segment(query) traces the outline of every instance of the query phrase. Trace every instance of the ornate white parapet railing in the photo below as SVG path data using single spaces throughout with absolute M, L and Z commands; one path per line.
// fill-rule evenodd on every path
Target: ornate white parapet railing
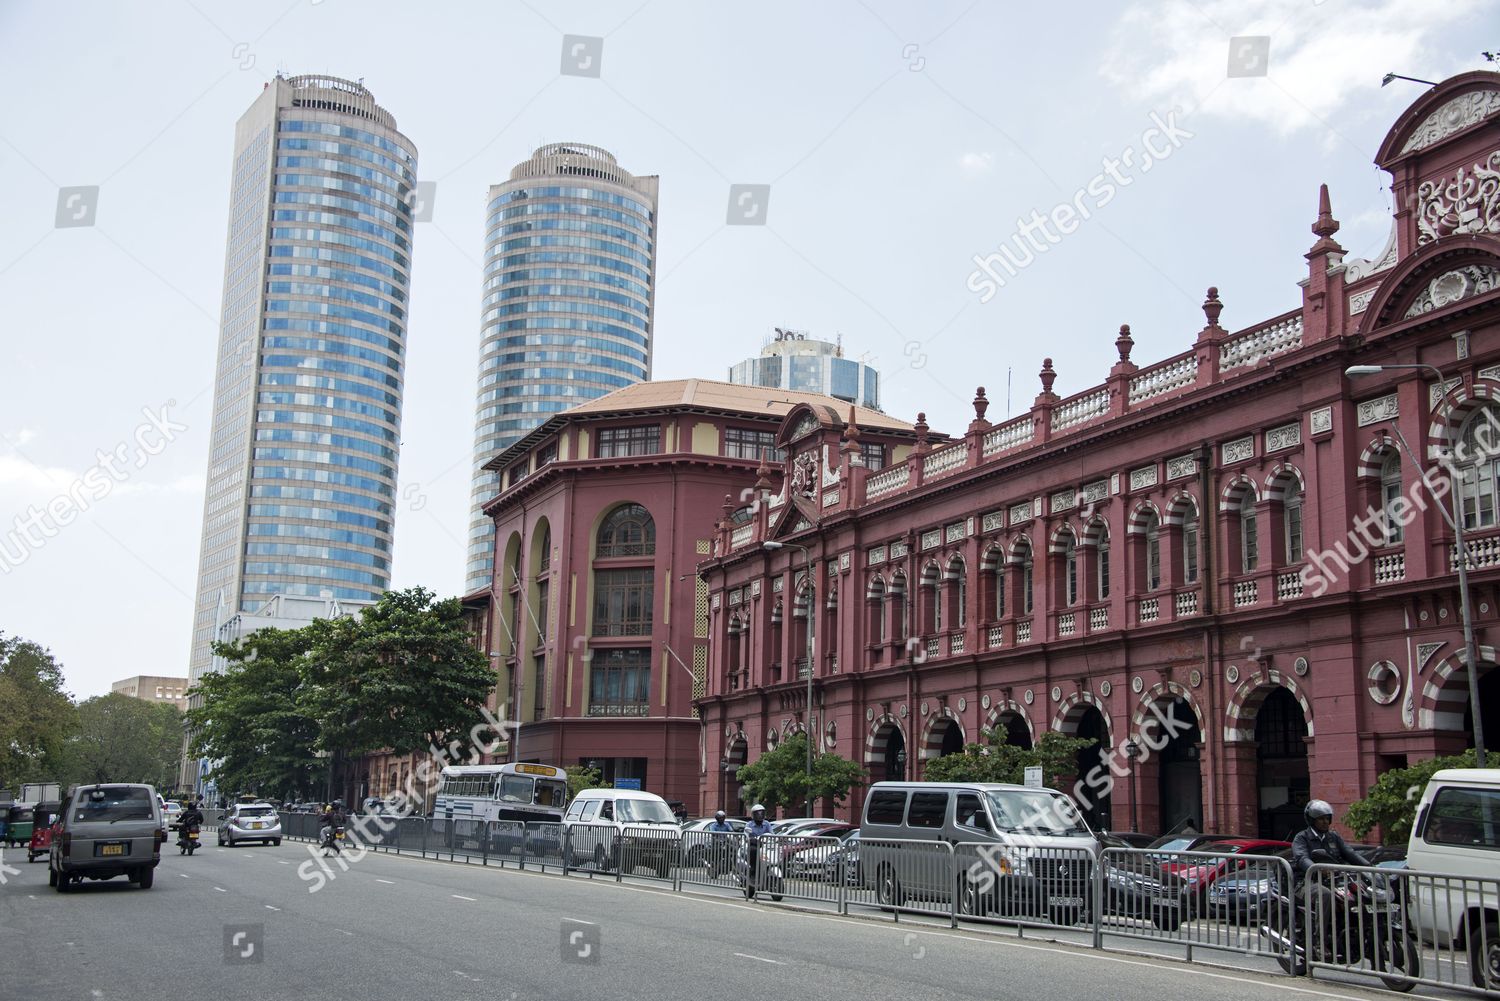
M 1197 372 L 1197 358 L 1195 354 L 1189 354 L 1183 357 L 1138 373 L 1130 379 L 1129 401 L 1132 405 L 1193 386 L 1196 382 Z
M 924 480 L 941 476 L 963 467 L 966 458 L 967 446 L 963 441 L 937 451 L 929 453 L 923 457 L 923 474 Z
M 1238 608 L 1250 606 L 1256 604 L 1258 600 L 1258 582 L 1253 580 L 1235 582 L 1232 591 L 1234 607 Z
M 1108 625 L 1108 609 L 1104 607 L 1090 609 L 1089 618 L 1089 628 L 1090 632 L 1097 632 L 1107 629 Z
M 1276 580 L 1276 592 L 1278 600 L 1288 600 L 1302 597 L 1304 588 L 1300 572 L 1294 571 L 1278 574 Z
M 990 649 L 1000 648 L 1003 644 L 1003 626 L 996 625 L 988 628 L 987 633 L 987 647 Z
M 1379 584 L 1389 583 L 1403 580 L 1405 576 L 1405 562 L 1404 551 L 1395 553 L 1377 556 L 1374 561 L 1374 583 Z
M 1223 372 L 1255 365 L 1261 360 L 1300 347 L 1302 343 L 1303 322 L 1300 314 L 1293 317 L 1245 332 L 1225 342 L 1220 350 L 1219 369 Z
M 738 549 L 750 543 L 752 539 L 755 526 L 752 524 L 747 524 L 736 528 L 732 531 L 730 543 L 731 550 Z
M 966 638 L 964 633 L 954 633 L 949 640 L 949 645 L 950 653 L 956 655 L 965 653 L 966 649 Z
M 1032 624 L 1031 620 L 1024 620 L 1016 623 L 1016 643 L 1030 642 L 1032 630 Z
M 1180 617 L 1197 614 L 1199 606 L 1199 596 L 1197 590 L 1175 594 L 1175 616 Z
M 1075 614 L 1070 612 L 1060 614 L 1058 621 L 1058 636 L 1070 636 L 1074 634 L 1075 630 Z
M 1138 608 L 1138 620 L 1143 623 L 1158 621 L 1160 604 L 1158 598 L 1152 597 L 1141 599 Z
M 986 432 L 983 438 L 982 455 L 986 457 L 1002 453 L 1033 441 L 1035 432 L 1033 419 L 1029 414 L 1017 419 Z
M 1057 432 L 1086 423 L 1109 414 L 1109 393 L 1107 388 L 1102 388 L 1060 403 L 1051 411 L 1051 431 Z
M 866 500 L 872 500 L 906 487 L 910 481 L 911 470 L 909 464 L 903 463 L 888 468 L 869 477 L 866 483 Z

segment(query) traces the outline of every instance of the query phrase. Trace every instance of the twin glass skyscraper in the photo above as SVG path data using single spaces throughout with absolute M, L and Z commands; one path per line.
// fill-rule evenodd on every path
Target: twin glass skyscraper
M 216 618 L 254 609 L 275 594 L 343 599 L 375 599 L 389 587 L 406 342 L 416 148 L 362 84 L 327 76 L 277 76 L 237 124 L 212 431 L 190 662 L 192 681 L 210 665 Z
M 472 592 L 490 585 L 493 560 L 493 525 L 481 509 L 499 491 L 499 475 L 481 468 L 488 460 L 558 412 L 651 377 L 659 177 L 631 175 L 605 150 L 585 144 L 561 143 L 544 146 L 513 170 L 508 181 L 490 188 L 487 211 L 473 483 L 465 592 Z

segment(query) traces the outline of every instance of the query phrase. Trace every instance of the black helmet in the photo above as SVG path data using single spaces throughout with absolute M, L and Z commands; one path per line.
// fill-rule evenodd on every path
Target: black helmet
M 1309 800 L 1304 809 L 1304 818 L 1310 827 L 1317 818 L 1333 818 L 1334 812 L 1330 804 L 1320 799 Z
M 715 814 L 715 819 L 722 822 L 726 819 L 726 814 L 724 810 L 718 810 Z

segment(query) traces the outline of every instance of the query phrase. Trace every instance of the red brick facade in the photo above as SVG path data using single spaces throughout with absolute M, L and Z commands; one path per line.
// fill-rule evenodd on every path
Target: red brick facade
M 1153 832 L 1191 822 L 1200 830 L 1285 836 L 1309 794 L 1330 800 L 1340 815 L 1386 768 L 1469 746 L 1468 692 L 1450 528 L 1439 513 L 1450 481 L 1439 465 L 1465 434 L 1488 447 L 1486 407 L 1500 405 L 1500 75 L 1478 71 L 1453 78 L 1418 100 L 1391 129 L 1376 162 L 1391 174 L 1396 209 L 1390 246 L 1370 260 L 1347 259 L 1323 190 L 1299 306 L 1238 331 L 1220 325 L 1225 304 L 1209 289 L 1202 328 L 1182 355 L 1138 366 L 1127 326 L 1116 341 L 1120 358 L 1102 384 L 1064 399 L 1053 394 L 1050 358 L 1029 414 L 992 426 L 981 391 L 969 429 L 952 443 L 929 440 L 920 416 L 912 455 L 876 473 L 857 463 L 863 429 L 816 407 L 793 408 L 778 431 L 786 456 L 782 486 L 761 490 L 748 524 L 720 520 L 715 555 L 698 567 L 708 586 L 709 645 L 703 747 L 686 724 L 671 787 L 700 776 L 703 810 L 734 801 L 720 762 L 746 763 L 807 722 L 798 663 L 813 648 L 814 723 L 827 749 L 863 763 L 874 778 L 922 776 L 925 761 L 977 739 L 983 726 L 1009 720 L 1013 739 L 1033 740 L 1049 729 L 1092 737 L 1116 751 L 1129 739 L 1151 749 L 1098 805 L 1094 820 L 1118 830 L 1131 827 L 1132 799 L 1141 829 Z M 1500 745 L 1500 677 L 1491 646 L 1500 635 L 1500 535 L 1493 451 L 1468 489 L 1473 606 L 1489 745 Z M 710 535 L 705 511 L 716 488 L 705 483 L 678 524 L 689 541 Z M 1413 368 L 1349 378 L 1349 365 L 1436 365 L 1447 380 Z M 1192 727 L 1160 747 L 1157 716 L 1175 704 L 1170 717 Z M 675 543 L 671 566 L 681 573 L 694 561 L 692 542 Z M 1370 512 L 1407 523 L 1397 541 Z M 810 557 L 814 584 L 809 601 L 801 570 Z M 806 547 L 768 551 L 767 538 Z

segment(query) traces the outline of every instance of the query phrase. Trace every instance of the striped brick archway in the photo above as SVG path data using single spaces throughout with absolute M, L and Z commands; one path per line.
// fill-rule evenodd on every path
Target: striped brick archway
M 1421 690 L 1418 715 L 1418 729 L 1462 732 L 1465 712 L 1469 709 L 1469 699 L 1466 652 L 1461 650 L 1445 659 L 1431 672 Z M 1496 649 L 1491 646 L 1478 645 L 1476 649 L 1479 660 L 1479 672 L 1482 676 L 1494 668 L 1497 662 Z
M 918 757 L 922 760 L 934 759 L 940 756 L 944 735 L 948 727 L 957 727 L 961 737 L 967 739 L 961 722 L 951 707 L 943 706 L 935 711 L 924 727 Z
M 1486 404 L 1500 402 L 1500 387 L 1485 381 L 1476 381 L 1470 390 L 1460 385 L 1442 397 L 1434 411 L 1427 433 L 1427 456 L 1435 461 L 1449 457 L 1458 441 L 1459 432 L 1466 420 L 1476 411 Z
M 1314 716 L 1307 696 L 1299 687 L 1295 679 L 1277 670 L 1257 670 L 1239 685 L 1225 710 L 1224 740 L 1228 743 L 1254 742 L 1255 736 L 1255 716 L 1268 696 L 1278 687 L 1287 689 L 1301 706 L 1307 726 L 1307 737 L 1315 736 Z
M 1159 682 L 1142 694 L 1131 720 L 1131 732 L 1138 740 L 1144 737 L 1144 724 L 1148 721 L 1158 719 L 1151 711 L 1151 705 L 1163 702 L 1171 703 L 1180 698 L 1186 701 L 1194 716 L 1200 734 L 1207 734 L 1203 712 L 1188 688 L 1174 681 Z
M 1305 482 L 1301 471 L 1295 466 L 1289 463 L 1280 463 L 1268 473 L 1265 482 L 1265 498 L 1274 502 L 1280 502 L 1285 500 L 1288 483 L 1295 482 L 1298 492 L 1305 496 Z
M 1079 725 L 1089 708 L 1097 709 L 1104 723 L 1105 734 L 1103 741 L 1105 745 L 1112 744 L 1114 728 L 1109 712 L 1101 700 L 1092 691 L 1080 691 L 1067 696 L 1061 701 L 1052 721 L 1051 729 L 1070 737 L 1077 737 Z
M 1258 504 L 1260 500 L 1260 493 L 1254 480 L 1242 473 L 1233 478 L 1221 491 L 1220 510 L 1226 512 L 1239 510 L 1241 494 L 1248 491 L 1252 498 L 1253 503 Z
M 1127 524 L 1127 535 L 1142 535 L 1147 533 L 1150 517 L 1155 514 L 1158 524 L 1162 523 L 1160 512 L 1156 505 L 1148 500 L 1142 500 L 1135 507 L 1130 514 Z
M 872 723 L 866 739 L 864 761 L 867 766 L 884 762 L 890 737 L 893 732 L 901 734 L 903 745 L 909 748 L 910 744 L 906 739 L 906 735 L 898 719 L 893 715 L 887 713 L 876 717 Z
M 990 728 L 995 727 L 1008 718 L 1017 718 L 1021 721 L 1025 728 L 1029 742 L 1034 746 L 1036 738 L 1034 726 L 1025 708 L 1021 703 L 1014 700 L 1005 700 L 994 703 L 986 718 L 986 726 Z
M 1374 437 L 1361 453 L 1357 462 L 1356 477 L 1360 479 L 1379 479 L 1382 474 L 1382 466 L 1389 454 L 1396 451 L 1396 443 L 1390 436 L 1382 434 Z

